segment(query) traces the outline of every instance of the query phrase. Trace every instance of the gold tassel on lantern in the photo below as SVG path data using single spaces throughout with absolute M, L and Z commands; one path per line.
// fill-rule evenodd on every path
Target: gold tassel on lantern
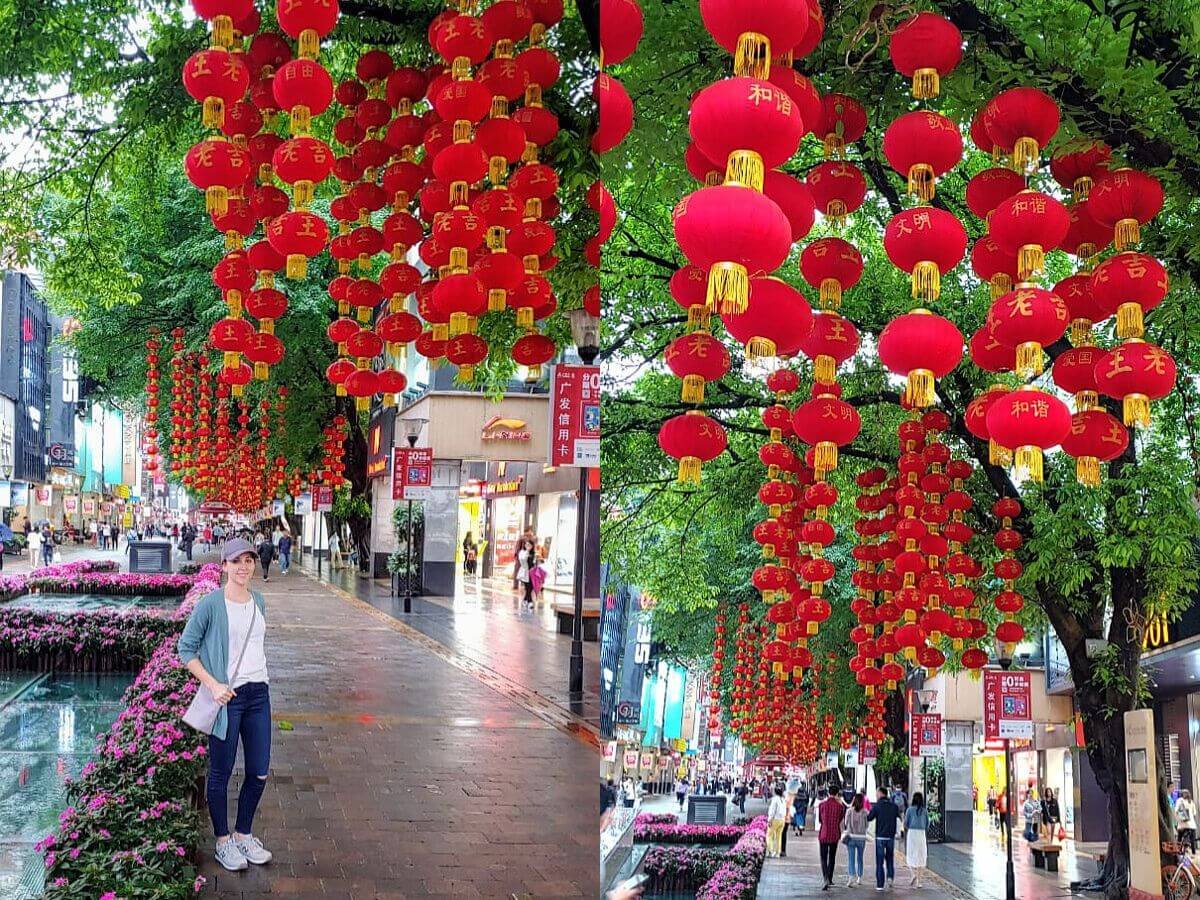
M 845 141 L 842 134 L 839 130 L 830 132 L 825 135 L 823 142 L 825 157 L 835 159 L 843 159 L 845 156 Z M 841 129 L 841 123 L 838 123 L 838 128 Z
M 218 15 L 212 19 L 212 38 L 211 43 L 213 47 L 227 49 L 233 46 L 234 38 L 234 31 L 232 17 L 224 15 Z
M 217 185 L 209 187 L 205 190 L 206 212 L 210 214 L 214 213 L 218 216 L 224 216 L 228 210 L 228 198 L 229 196 L 228 189 L 224 186 Z
M 1041 245 L 1031 244 L 1022 246 L 1018 253 L 1018 276 L 1021 281 L 1028 281 L 1044 271 L 1044 251 Z
M 1072 198 L 1073 202 L 1078 203 L 1086 200 L 1093 184 L 1093 179 L 1089 176 L 1080 176 L 1074 180 L 1072 187 Z
M 463 334 L 467 331 L 468 319 L 468 315 L 464 312 L 453 312 L 450 317 L 449 328 L 450 336 L 453 337 Z
M 528 330 L 533 328 L 534 324 L 534 310 L 532 307 L 525 306 L 517 308 L 517 323 L 520 328 Z
M 243 311 L 243 303 L 242 292 L 236 289 L 232 289 L 226 292 L 225 297 L 229 310 L 231 318 L 240 318 Z
M 684 376 L 681 393 L 681 400 L 686 403 L 698 404 L 704 401 L 705 380 L 702 376 L 693 374 Z
M 503 184 L 508 172 L 508 162 L 503 156 L 494 156 L 489 158 L 489 181 L 494 187 Z
M 1076 407 L 1076 412 L 1083 412 L 1099 408 L 1098 395 L 1096 391 L 1086 391 L 1078 391 L 1074 396 Z
M 1140 242 L 1140 228 L 1137 218 L 1127 218 L 1117 221 L 1114 231 L 1114 246 L 1116 250 L 1120 251 Z
M 1070 328 L 1070 333 L 1072 345 L 1076 347 L 1090 346 L 1094 346 L 1094 340 L 1091 321 L 1080 318 L 1072 321 Z
M 821 281 L 819 288 L 819 304 L 821 309 L 832 310 L 836 310 L 840 308 L 842 297 L 842 287 L 840 283 L 837 279 L 827 278 Z
M 317 60 L 319 54 L 319 37 L 316 31 L 312 29 L 304 29 L 300 34 L 298 42 L 299 56 L 305 59 Z
M 710 269 L 707 284 L 707 295 L 706 300 L 708 308 L 723 314 L 742 314 L 748 306 L 749 276 L 745 267 L 735 262 L 717 262 Z
M 257 380 L 264 381 L 268 378 L 269 370 L 267 364 L 263 362 L 254 362 L 254 378 Z
M 916 408 L 926 408 L 932 405 L 934 401 L 935 381 L 934 373 L 927 369 L 915 369 L 908 374 L 906 381 L 906 389 L 905 396 L 909 404 Z
M 1116 318 L 1116 331 L 1117 337 L 1125 340 L 1143 337 L 1144 331 L 1144 321 L 1142 308 L 1138 302 L 1125 302 L 1118 307 Z
M 913 298 L 930 302 L 936 301 L 940 295 L 940 272 L 936 263 L 931 261 L 924 260 L 916 262 L 911 274 L 911 285 Z
M 1039 155 L 1039 145 L 1033 137 L 1021 137 L 1015 142 L 1012 159 L 1014 168 L 1018 171 L 1027 171 L 1036 167 Z
M 989 463 L 996 466 L 1006 467 L 1012 464 L 1012 451 L 1002 446 L 993 439 L 989 439 Z
M 748 360 L 755 361 L 770 359 L 775 357 L 777 353 L 777 345 L 772 339 L 756 336 L 750 339 L 746 345 L 746 355 Z
M 724 183 L 728 186 L 740 186 L 749 187 L 758 192 L 762 193 L 765 174 L 764 164 L 761 156 L 756 152 L 749 150 L 735 150 L 728 156 Z
M 1076 468 L 1076 475 L 1077 483 L 1090 487 L 1095 487 L 1099 485 L 1101 480 L 1100 463 L 1097 457 L 1078 457 Z
M 765 35 L 755 32 L 745 32 L 740 34 L 736 46 L 734 60 L 734 72 L 736 76 L 748 77 L 765 81 L 769 79 L 771 64 L 770 41 Z
M 507 291 L 503 289 L 489 289 L 488 296 L 488 312 L 495 312 L 503 311 L 506 307 L 506 301 Z
M 286 258 L 286 276 L 290 279 L 296 280 L 305 278 L 307 274 L 307 257 L 301 254 L 289 254 Z
M 702 330 L 706 331 L 709 327 L 711 313 L 708 307 L 700 304 L 696 304 L 689 307 L 688 311 L 687 328 L 690 331 L 698 331 Z
M 304 210 L 308 209 L 314 197 L 314 183 L 310 180 L 297 180 L 293 186 L 293 192 L 294 208 L 298 210 Z
M 1150 400 L 1145 394 L 1130 394 L 1123 399 L 1123 415 L 1124 425 L 1143 428 L 1150 426 Z
M 461 365 L 458 369 L 458 381 L 465 383 L 473 383 L 475 379 L 475 365 Z
M 995 300 L 1012 290 L 1013 285 L 1011 276 L 1006 273 L 997 273 L 989 280 L 990 294 L 990 299 Z
M 449 327 L 447 323 L 434 323 L 431 329 L 434 341 L 446 341 L 449 337 Z
M 226 351 L 223 355 L 223 364 L 225 369 L 234 369 L 238 367 L 240 358 L 240 353 L 233 351 Z
M 844 201 L 839 199 L 835 199 L 828 202 L 825 212 L 827 218 L 832 226 L 839 229 L 845 226 L 848 216 L 848 210 Z
M 817 443 L 814 449 L 814 469 L 819 479 L 823 474 L 835 469 L 838 461 L 838 444 L 831 442 L 822 441 Z
M 682 457 L 679 462 L 677 482 L 681 484 L 699 484 L 701 480 L 702 461 L 697 457 L 689 457 Z
M 940 91 L 940 77 L 936 68 L 919 68 L 914 71 L 912 81 L 913 95 L 914 99 L 931 99 L 937 97 Z
M 293 136 L 306 135 L 310 133 L 311 127 L 311 109 L 307 106 L 299 105 L 292 108 L 290 115 L 290 131 Z
M 1031 481 L 1042 483 L 1044 478 L 1043 467 L 1043 453 L 1041 447 L 1027 445 L 1016 448 L 1014 455 L 1014 467 L 1017 471 L 1026 473 Z
M 1028 377 L 1041 374 L 1044 369 L 1043 347 L 1037 342 L 1025 342 L 1018 345 L 1016 351 L 1015 372 L 1022 377 Z
M 822 354 L 817 356 L 814 362 L 814 380 L 820 384 L 833 384 L 835 380 L 837 362 L 835 358 L 827 355 Z
M 223 126 L 225 116 L 224 101 L 221 97 L 209 96 L 203 101 L 202 112 L 202 123 L 204 127 L 212 129 L 219 129 Z
M 935 174 L 931 165 L 924 163 L 919 163 L 910 167 L 908 174 L 908 193 L 923 202 L 930 202 L 935 195 Z

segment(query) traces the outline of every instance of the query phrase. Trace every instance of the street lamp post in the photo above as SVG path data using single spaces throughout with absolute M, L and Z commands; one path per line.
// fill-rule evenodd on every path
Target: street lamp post
M 412 612 L 413 550 L 413 521 L 412 517 L 413 501 L 408 498 L 407 505 L 406 551 L 406 570 L 404 604 L 403 610 L 406 614 Z M 429 420 L 422 418 L 402 418 L 398 420 L 409 448 L 415 448 L 421 432 Z
M 1015 900 L 1015 875 L 1013 859 L 1012 838 L 1012 825 L 1015 814 L 1013 791 L 1012 765 L 1010 745 L 1010 739 L 1004 738 L 1005 766 L 1005 789 L 1007 812 L 1006 823 L 1006 900 Z M 1002 643 L 997 640 L 999 661 L 1002 670 L 1006 671 L 1010 669 L 1013 661 Z
M 588 518 L 588 475 L 586 467 L 580 467 L 579 490 L 577 509 L 576 544 L 574 575 L 574 610 L 569 671 L 569 693 L 582 696 L 584 679 L 582 627 L 585 584 L 585 569 L 586 537 Z M 599 319 L 581 308 L 568 311 L 572 335 L 582 361 L 587 365 L 593 365 L 599 353 Z
M 921 714 L 927 714 L 936 698 L 936 692 L 931 690 L 917 690 L 915 695 L 921 710 Z M 927 780 L 927 757 L 922 753 L 921 762 L 921 782 L 922 790 L 925 795 L 926 808 L 928 809 L 929 801 L 929 790 Z

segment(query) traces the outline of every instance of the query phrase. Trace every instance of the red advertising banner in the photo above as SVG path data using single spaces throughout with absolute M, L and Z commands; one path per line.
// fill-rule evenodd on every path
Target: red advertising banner
M 392 492 L 392 500 L 428 500 L 431 493 L 434 452 L 432 448 L 395 448 L 393 457 Z
M 910 757 L 933 757 L 941 755 L 942 733 L 942 718 L 940 714 L 934 713 L 915 713 L 911 715 L 910 738 Z
M 988 670 L 984 672 L 984 739 L 1033 739 L 1031 676 L 1029 672 L 1020 671 L 1016 672 Z
M 333 487 L 330 485 L 318 485 L 313 488 L 313 506 L 314 512 L 331 511 L 333 506 Z
M 599 466 L 600 426 L 600 371 L 598 366 L 566 365 L 561 364 L 554 367 L 551 380 L 550 441 L 550 465 L 592 467 Z
M 861 765 L 874 765 L 877 761 L 877 745 L 875 741 L 871 740 L 863 740 L 860 745 L 859 761 Z

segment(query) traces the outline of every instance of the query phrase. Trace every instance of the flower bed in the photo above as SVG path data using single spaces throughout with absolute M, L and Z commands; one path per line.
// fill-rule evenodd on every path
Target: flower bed
M 172 574 L 150 574 L 108 572 L 72 573 L 60 575 L 39 576 L 35 573 L 24 580 L 27 592 L 60 593 L 99 593 L 113 595 L 167 596 L 185 594 L 193 584 L 195 576 Z
M 697 900 L 753 900 L 757 895 L 757 890 L 765 858 L 767 821 L 765 817 L 758 817 L 747 826 L 743 835 L 726 856 L 726 860 L 696 894 Z
M 675 814 L 669 813 L 643 813 L 636 816 L 634 820 L 635 826 L 644 825 L 675 824 L 678 822 L 678 818 Z
M 208 564 L 194 579 L 183 604 L 170 620 L 160 617 L 157 621 L 171 632 L 159 640 L 147 663 L 124 696 L 125 708 L 109 731 L 98 740 L 96 758 L 86 765 L 77 781 L 67 783 L 68 807 L 61 815 L 59 828 L 37 845 L 45 855 L 47 878 L 45 897 L 54 900 L 62 898 L 153 898 L 157 900 L 188 896 L 199 890 L 204 880 L 196 875 L 195 850 L 201 839 L 202 823 L 195 799 L 206 766 L 204 737 L 183 725 L 180 718 L 196 691 L 196 682 L 178 660 L 176 649 L 178 626 L 200 597 L 219 586 L 220 567 Z
M 680 834 L 682 829 L 690 829 L 692 834 L 687 843 L 709 842 L 695 837 L 695 830 L 704 829 L 713 837 L 736 831 L 737 841 L 729 851 L 701 847 L 651 847 L 643 858 L 642 871 L 651 877 L 654 891 L 696 891 L 696 897 L 705 900 L 752 900 L 756 895 L 766 850 L 766 817 L 758 817 L 747 826 L 677 826 L 672 835 Z M 646 823 L 642 829 L 647 832 L 668 827 L 657 823 Z M 683 842 L 684 838 L 672 837 L 668 841 Z
M 67 563 L 61 563 L 35 568 L 30 574 L 35 577 L 76 575 L 81 574 L 119 571 L 119 562 L 111 560 L 80 560 Z
M 727 844 L 735 841 L 742 836 L 745 828 L 733 825 L 708 825 L 652 823 L 640 824 L 635 821 L 634 842 L 705 844 Z

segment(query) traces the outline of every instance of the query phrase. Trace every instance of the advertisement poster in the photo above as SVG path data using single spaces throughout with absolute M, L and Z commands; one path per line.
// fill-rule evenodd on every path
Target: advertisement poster
M 103 501 L 101 504 L 101 514 L 106 517 L 111 515 L 115 505 L 109 501 Z
M 72 514 L 77 513 L 79 509 L 79 497 L 75 495 L 69 495 L 64 497 L 63 502 L 63 508 L 65 513 Z
M 522 532 L 525 507 L 525 496 L 496 498 L 492 503 L 494 512 L 494 563 L 501 570 L 498 575 L 503 575 L 511 569 L 516 557 L 517 544 Z
M 598 366 L 567 365 L 561 364 L 553 368 L 550 391 L 551 397 L 550 466 L 599 466 L 600 429 L 600 372 Z
M 306 492 L 294 496 L 294 511 L 296 515 L 311 515 L 313 510 L 311 493 Z
M 859 756 L 861 765 L 874 765 L 877 760 L 877 745 L 875 741 L 871 740 L 865 740 L 861 743 Z
M 636 770 L 639 762 L 639 752 L 636 750 L 627 750 L 624 754 L 623 764 L 625 769 L 630 770 Z
M 285 514 L 285 502 L 281 499 L 276 499 L 272 501 L 271 510 L 273 516 L 281 516 Z
M 910 740 L 910 757 L 935 757 L 941 755 L 942 737 L 942 716 L 937 713 L 914 713 L 911 717 Z
M 603 761 L 608 762 L 614 762 L 616 759 L 618 745 L 616 741 L 609 741 L 604 743 L 603 752 Z
M 12 495 L 11 500 L 13 508 L 19 508 L 27 506 L 29 502 L 30 485 L 26 482 L 13 481 L 12 484 L 11 493 Z
M 313 498 L 314 512 L 331 511 L 333 507 L 333 487 L 329 485 L 317 485 L 314 491 Z
M 1029 672 L 984 671 L 984 739 L 1033 739 L 1031 676 Z
M 96 501 L 93 499 L 84 499 L 82 502 L 82 511 L 85 516 L 94 516 L 96 513 Z
M 432 479 L 434 452 L 432 448 L 397 448 L 393 451 L 392 500 L 427 501 L 432 495 Z
M 35 489 L 34 500 L 39 505 L 48 507 L 52 504 L 53 488 L 48 486 L 39 486 Z

